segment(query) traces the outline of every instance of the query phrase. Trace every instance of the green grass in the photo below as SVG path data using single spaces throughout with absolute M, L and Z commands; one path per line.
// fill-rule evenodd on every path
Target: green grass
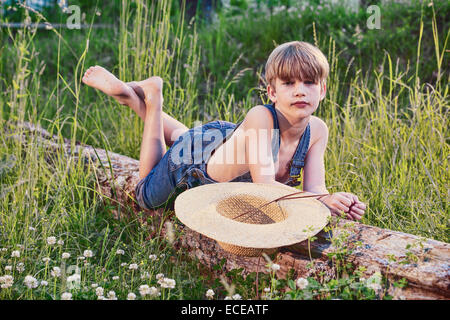
M 436 1 L 436 10 L 426 5 L 397 6 L 383 12 L 383 21 L 394 21 L 394 12 L 405 22 L 388 32 L 376 30 L 364 33 L 360 43 L 351 35 L 340 34 L 342 22 L 347 29 L 354 28 L 367 17 L 362 13 L 351 15 L 340 9 L 319 14 L 307 11 L 301 21 L 284 13 L 265 16 L 254 14 L 245 18 L 245 10 L 234 13 L 219 12 L 218 19 L 213 25 L 185 19 L 183 8 L 164 0 L 151 7 L 145 7 L 142 1 L 131 2 L 123 0 L 118 11 L 96 16 L 94 8 L 86 7 L 87 23 L 97 22 L 115 25 L 110 29 L 64 30 L 39 31 L 26 29 L 0 31 L 0 90 L 0 122 L 2 128 L 9 128 L 14 122 L 27 121 L 39 124 L 58 136 L 138 158 L 143 124 L 133 112 L 98 92 L 81 84 L 81 77 L 88 66 L 98 64 L 106 67 L 125 81 L 139 80 L 156 73 L 165 80 L 165 110 L 190 127 L 198 120 L 205 122 L 217 119 L 240 121 L 251 107 L 267 100 L 261 78 L 262 66 L 275 44 L 298 38 L 317 43 L 328 58 L 331 66 L 327 96 L 316 114 L 327 123 L 330 132 L 326 158 L 326 181 L 330 192 L 345 191 L 354 193 L 369 206 L 362 223 L 405 232 L 448 242 L 448 153 L 448 69 L 445 57 L 448 51 L 448 24 L 445 20 L 448 4 Z M 216 275 L 206 272 L 183 252 L 172 248 L 165 238 L 159 237 L 160 219 L 149 219 L 146 226 L 134 216 L 118 220 L 114 218 L 115 209 L 97 192 L 94 171 L 80 162 L 67 162 L 60 152 L 50 157 L 32 135 L 20 140 L 13 139 L 10 134 L 1 133 L 0 145 L 0 249 L 0 277 L 10 273 L 14 278 L 14 286 L 0 290 L 0 299 L 59 299 L 67 288 L 64 280 L 50 276 L 53 267 L 77 266 L 81 268 L 81 289 L 71 291 L 75 299 L 98 299 L 93 284 L 116 292 L 118 299 L 125 299 L 130 291 L 140 298 L 139 287 L 145 284 L 159 288 L 162 296 L 149 298 L 178 299 L 204 299 L 206 290 L 212 288 L 216 293 L 215 298 L 225 298 L 226 288 Z M 321 283 L 335 294 L 318 296 L 309 291 L 292 293 L 292 298 L 382 298 L 360 286 L 350 295 L 351 281 L 339 284 L 331 282 Z M 242 298 L 255 298 L 254 274 L 244 280 L 237 271 L 229 275 Z M 275 292 L 287 284 L 270 276 L 260 276 L 259 290 L 270 286 L 270 298 L 283 298 L 284 294 Z M 48 282 L 48 286 L 29 289 L 22 283 L 27 274 Z M 160 273 L 177 282 L 174 289 L 162 289 L 155 276 Z M 94 256 L 85 260 L 77 259 L 86 250 L 93 250 Z M 47 244 L 47 237 L 64 240 L 64 244 Z M 66 260 L 61 258 L 63 251 L 72 255 Z M 20 250 L 20 257 L 11 256 L 14 250 Z M 128 268 L 133 262 L 139 266 L 137 270 Z M 309 279 L 312 288 L 320 285 Z M 117 254 L 117 249 L 123 249 L 125 254 Z

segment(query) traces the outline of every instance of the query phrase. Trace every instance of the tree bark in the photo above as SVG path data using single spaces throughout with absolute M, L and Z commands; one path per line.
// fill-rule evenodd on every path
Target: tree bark
M 336 267 L 329 256 L 345 247 L 350 250 L 346 262 L 352 263 L 354 267 L 366 267 L 365 276 L 368 277 L 377 271 L 387 278 L 389 283 L 405 278 L 408 284 L 403 288 L 397 288 L 391 285 L 387 288 L 387 293 L 397 299 L 450 299 L 450 244 L 409 234 L 384 229 L 346 220 L 341 220 L 333 223 L 332 233 L 321 231 L 312 242 L 305 241 L 291 246 L 282 248 L 272 256 L 274 262 L 281 266 L 277 273 L 278 277 L 285 277 L 289 274 L 295 278 L 312 276 L 332 278 L 336 275 Z M 139 208 L 134 198 L 134 188 L 139 179 L 139 161 L 129 157 L 78 143 L 73 150 L 69 140 L 64 139 L 64 143 L 57 143 L 58 138 L 49 134 L 46 130 L 29 123 L 22 123 L 10 132 L 12 137 L 26 141 L 29 134 L 35 135 L 49 154 L 61 150 L 67 157 L 82 158 L 86 165 L 95 166 L 99 192 L 106 199 L 113 199 L 113 203 L 117 204 L 117 215 L 125 208 L 130 209 L 137 214 L 144 212 L 151 215 L 160 214 L 161 210 L 153 212 Z M 242 267 L 244 275 L 254 272 L 267 272 L 264 258 L 236 256 L 225 251 L 213 240 L 182 226 L 182 236 L 175 240 L 174 245 L 188 250 L 190 255 L 209 268 L 223 263 L 222 272 Z M 343 244 L 337 245 L 333 239 L 341 239 Z

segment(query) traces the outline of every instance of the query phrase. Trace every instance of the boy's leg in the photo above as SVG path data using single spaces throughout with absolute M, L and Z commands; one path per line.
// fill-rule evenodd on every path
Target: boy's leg
M 178 139 L 180 135 L 189 130 L 189 128 L 179 121 L 169 115 L 163 111 L 163 118 L 164 136 L 166 143 L 170 147 Z M 133 89 L 135 93 L 139 100 L 138 102 L 131 102 L 135 104 L 139 103 L 139 110 L 143 110 L 142 113 L 145 117 L 145 112 L 146 108 L 144 92 L 142 88 L 149 80 L 150 82 L 152 78 L 137 82 L 128 82 L 125 84 Z M 140 118 L 144 121 L 143 117 Z
M 99 90 L 116 99 L 120 103 L 128 106 L 134 110 L 143 121 L 145 121 L 146 113 L 146 105 L 144 101 L 144 94 L 142 88 L 151 78 L 143 81 L 126 83 L 118 79 L 112 74 L 101 66 L 95 66 L 88 69 L 82 79 L 84 83 Z M 189 129 L 186 126 L 163 111 L 163 121 L 164 137 L 166 144 L 170 147 L 178 138 L 183 133 Z
M 139 166 L 139 175 L 141 179 L 145 178 L 153 168 L 163 157 L 166 151 L 163 128 L 162 109 L 163 100 L 162 93 L 162 87 L 163 83 L 161 78 L 157 77 L 152 77 L 144 84 L 142 86 L 145 96 L 146 113 L 144 123 L 144 129 L 141 146 Z

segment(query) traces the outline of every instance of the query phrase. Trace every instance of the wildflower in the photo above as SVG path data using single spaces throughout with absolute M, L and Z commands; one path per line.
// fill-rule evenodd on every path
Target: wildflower
M 269 293 L 270 291 L 270 287 L 266 287 L 265 289 L 264 287 L 264 292 Z
M 108 300 L 117 300 L 116 294 L 115 292 L 111 290 L 111 291 L 108 292 L 107 297 Z
M 164 274 L 162 273 L 160 273 L 156 275 L 156 279 L 159 280 L 163 278 L 164 276 Z
M 149 254 L 149 259 L 153 261 L 154 261 L 158 258 L 157 257 L 155 254 L 151 254 L 150 256 Z
M 14 278 L 10 275 L 7 275 L 0 277 L 0 286 L 2 289 L 6 289 L 11 287 L 12 286 L 14 282 Z
M 305 289 L 308 285 L 308 280 L 304 278 L 301 277 L 297 279 L 296 283 L 297 287 L 301 290 Z
M 142 279 L 149 279 L 150 278 L 150 274 L 148 272 L 144 272 L 140 277 Z
M 162 288 L 168 288 L 172 289 L 174 288 L 176 283 L 175 280 L 168 278 L 160 278 L 158 281 L 158 285 L 159 283 Z
M 104 289 L 101 287 L 97 287 L 96 290 L 96 295 L 99 297 L 104 295 Z
M 52 277 L 60 277 L 61 275 L 61 269 L 58 267 L 53 267 L 52 271 L 50 273 Z
M 62 254 L 62 259 L 66 259 L 70 258 L 70 253 L 65 252 L 63 253 Z
M 136 295 L 134 293 L 130 292 L 129 294 L 128 292 L 127 299 L 128 300 L 134 300 L 136 299 Z
M 42 257 L 42 261 L 45 263 L 47 263 L 51 261 L 52 260 L 48 257 L 44 257 L 43 259 Z
M 119 248 L 116 252 L 116 254 L 120 255 L 124 255 L 124 250 L 120 249 Z
M 233 300 L 240 300 L 243 298 L 238 294 L 234 294 L 232 297 Z
M 130 264 L 129 267 L 130 270 L 137 270 L 138 269 L 138 265 L 134 263 L 132 264 Z
M 165 254 L 163 252 L 161 255 L 160 253 L 160 258 L 164 258 L 165 256 Z
M 54 245 L 56 242 L 56 237 L 52 236 L 50 237 L 48 237 L 47 240 L 46 239 L 48 245 Z
M 10 265 L 6 266 L 5 267 L 5 271 L 12 271 L 12 266 Z
M 37 279 L 30 275 L 27 275 L 24 280 L 24 284 L 30 289 L 36 288 L 38 286 L 38 282 Z
M 119 280 L 119 276 L 114 276 L 113 275 L 112 280 Z
M 93 252 L 90 250 L 84 250 L 83 255 L 84 257 L 88 258 L 93 257 Z
M 127 266 L 127 263 L 124 262 L 123 264 L 122 262 L 120 266 L 123 267 Z
M 72 300 L 72 294 L 68 292 L 64 292 L 63 294 L 62 292 L 61 299 L 62 300 Z
M 16 270 L 20 273 L 22 273 L 25 269 L 24 263 L 20 263 L 16 266 Z
M 81 256 L 77 257 L 77 261 L 78 260 L 82 261 L 86 259 L 85 258 L 84 256 Z
M 100 296 L 98 296 L 97 300 L 108 300 L 102 295 Z
M 14 251 L 12 251 L 11 255 L 12 257 L 16 257 L 19 258 L 20 256 L 20 251 L 16 250 Z
M 98 16 L 101 16 L 101 12 L 100 11 L 96 11 L 96 13 L 94 13 Z
M 80 282 L 81 278 L 80 274 L 74 273 L 76 274 L 70 275 L 72 276 L 67 277 L 67 282 Z
M 30 226 L 29 229 L 31 231 L 36 231 L 36 229 L 34 227 Z
M 42 281 L 41 281 L 40 285 L 43 286 L 48 286 L 48 282 L 44 280 Z
M 231 300 L 231 297 L 228 296 L 223 299 L 225 300 Z
M 276 272 L 276 271 L 280 270 L 280 265 L 274 263 L 274 264 L 271 265 L 271 269 Z
M 60 239 L 60 240 L 57 241 L 57 244 L 60 245 L 64 245 L 64 241 Z
M 212 289 L 208 289 L 205 295 L 207 298 L 212 299 L 215 293 L 214 292 Z
M 147 285 L 142 285 L 139 287 L 139 291 L 142 297 L 143 297 L 149 294 L 150 292 L 150 287 Z
M 92 284 L 91 285 L 92 288 L 97 288 L 98 286 L 98 284 L 96 283 L 94 283 Z

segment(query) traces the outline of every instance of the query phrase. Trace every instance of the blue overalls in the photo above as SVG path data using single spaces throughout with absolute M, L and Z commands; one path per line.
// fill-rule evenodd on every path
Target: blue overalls
M 213 152 L 229 138 L 242 122 L 235 124 L 227 121 L 217 120 L 188 130 L 173 144 L 160 161 L 145 178 L 138 183 L 135 189 L 136 199 L 141 207 L 151 209 L 164 205 L 171 196 L 183 190 L 205 184 L 218 183 L 206 173 L 206 165 Z M 289 179 L 286 184 L 290 186 L 297 186 L 301 184 L 299 180 L 301 171 L 304 166 L 304 161 L 310 142 L 310 124 L 308 123 L 290 163 Z M 277 114 L 274 105 L 268 104 L 264 106 L 270 110 L 273 118 L 274 134 L 272 140 L 272 151 L 274 162 L 276 164 L 281 139 L 279 135 L 279 126 Z M 249 171 L 244 174 L 233 179 L 228 182 L 253 182 Z

